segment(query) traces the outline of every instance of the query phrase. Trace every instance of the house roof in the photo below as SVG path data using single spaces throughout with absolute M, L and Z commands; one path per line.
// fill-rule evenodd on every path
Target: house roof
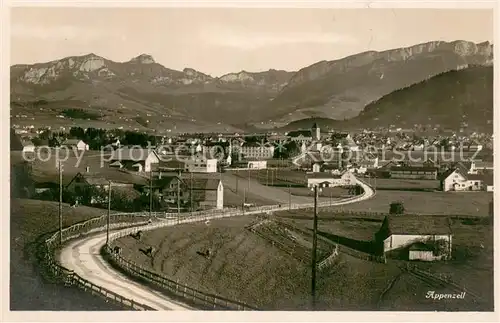
M 34 146 L 33 142 L 30 140 L 21 140 L 21 143 L 23 147 L 32 146 Z
M 389 169 L 392 171 L 420 171 L 433 172 L 438 170 L 438 168 L 436 167 L 425 167 L 407 166 L 394 166 Z
M 295 138 L 300 136 L 307 137 L 307 138 L 312 137 L 312 133 L 311 130 L 297 130 L 295 131 L 290 131 L 287 135 L 292 138 Z
M 80 141 L 84 142 L 82 140 L 78 139 L 68 139 L 63 142 L 63 145 L 77 145 Z
M 478 169 L 488 168 L 492 169 L 493 167 L 493 162 L 483 161 L 476 161 L 475 164 L 475 168 Z
M 386 216 L 383 222 L 387 221 L 389 230 L 389 235 L 433 235 L 447 235 L 452 233 L 449 222 L 449 218 L 445 216 L 434 216 L 426 215 L 406 216 L 402 215 L 398 216 L 394 215 L 395 216 Z
M 219 179 L 209 178 L 194 178 L 192 179 L 188 178 L 190 179 L 185 179 L 185 182 L 188 188 L 188 189 L 195 190 L 217 190 L 220 181 Z
M 153 179 L 153 187 L 160 187 L 162 188 L 170 186 L 171 183 L 175 180 L 180 180 L 180 183 L 184 185 L 182 181 L 178 176 L 172 175 L 163 175 L 162 173 L 161 177 L 157 176 L 157 177 Z
M 108 168 L 101 172 L 88 172 L 90 173 L 83 172 L 79 172 L 71 179 L 71 183 L 77 176 L 82 176 L 85 180 L 85 181 L 91 185 L 107 185 L 110 181 L 116 183 L 128 184 L 145 185 L 149 182 L 146 178 L 129 173 L 125 171 L 109 168 Z
M 483 181 L 484 184 L 489 185 L 493 185 L 494 180 L 493 175 L 492 173 L 488 173 L 484 174 L 468 174 L 467 177 L 468 180 L 472 180 Z
M 145 161 L 151 152 L 157 156 L 156 152 L 152 149 L 142 149 L 136 148 L 138 149 L 124 148 L 120 148 L 120 149 L 113 151 L 111 160 L 134 161 Z

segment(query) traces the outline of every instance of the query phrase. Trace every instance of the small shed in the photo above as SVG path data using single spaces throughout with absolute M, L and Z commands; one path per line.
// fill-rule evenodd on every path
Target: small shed
M 434 251 L 433 247 L 426 244 L 422 242 L 419 242 L 415 243 L 409 247 L 409 260 L 431 261 L 435 261 Z

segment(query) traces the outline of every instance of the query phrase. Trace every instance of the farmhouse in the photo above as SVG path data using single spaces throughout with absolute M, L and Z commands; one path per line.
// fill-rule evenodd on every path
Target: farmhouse
M 448 218 L 440 216 L 425 216 L 424 215 L 411 217 L 405 216 L 386 216 L 379 231 L 375 235 L 375 243 L 379 251 L 385 254 L 394 251 L 395 254 L 402 255 L 406 258 L 412 260 L 436 260 L 447 259 L 451 256 L 452 244 L 452 234 Z
M 153 169 L 153 165 L 158 166 L 160 160 L 157 154 L 154 150 L 144 149 L 138 149 L 120 148 L 112 153 L 109 166 L 117 168 L 124 168 L 135 171 L 140 172 L 149 172 Z
M 459 167 L 454 169 L 450 169 L 444 173 L 442 175 L 440 179 L 441 190 L 446 191 L 493 191 L 493 176 L 491 173 L 481 174 L 470 174 L 464 173 Z
M 200 209 L 223 209 L 223 202 L 224 188 L 221 180 L 217 179 L 198 178 L 194 179 L 185 180 L 188 189 L 193 201 L 193 204 L 197 204 Z
M 69 139 L 65 141 L 60 145 L 74 150 L 89 150 L 89 145 L 84 142 L 84 141 L 77 139 Z
M 407 179 L 422 179 L 435 180 L 437 177 L 438 168 L 434 167 L 424 167 L 402 166 L 396 166 L 390 168 L 390 178 Z
M 170 205 L 174 207 L 182 206 L 189 202 L 189 192 L 185 183 L 179 176 L 173 175 L 164 175 L 160 172 L 158 176 L 154 178 L 151 184 L 153 190 L 154 196 Z M 145 185 L 143 190 L 149 192 L 149 185 Z M 177 204 L 179 201 L 179 205 Z
M 145 178 L 128 173 L 116 170 L 107 170 L 103 172 L 80 172 L 76 174 L 66 186 L 67 190 L 81 196 L 84 191 L 90 188 L 94 188 L 98 190 L 108 191 L 110 181 L 112 186 L 112 190 L 118 190 L 133 198 L 140 194 L 134 188 L 146 185 L 146 180 Z M 104 202 L 98 200 L 98 196 L 91 196 L 91 203 Z M 95 193 L 98 194 L 97 190 Z

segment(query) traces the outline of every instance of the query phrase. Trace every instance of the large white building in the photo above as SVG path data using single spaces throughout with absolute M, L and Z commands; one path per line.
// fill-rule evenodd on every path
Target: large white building
M 217 159 L 216 159 L 194 158 L 196 159 L 190 159 L 184 162 L 184 170 L 188 172 L 199 173 L 216 173 L 217 171 Z
M 273 158 L 274 154 L 274 146 L 270 144 L 252 143 L 244 143 L 239 149 L 240 154 L 246 159 L 257 159 L 255 160 L 269 159 Z

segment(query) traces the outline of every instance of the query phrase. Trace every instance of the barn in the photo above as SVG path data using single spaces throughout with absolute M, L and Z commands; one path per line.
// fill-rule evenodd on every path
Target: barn
M 381 253 L 385 254 L 389 252 L 399 256 L 403 255 L 408 260 L 411 254 L 414 259 L 421 258 L 428 260 L 448 259 L 451 255 L 452 245 L 452 234 L 448 217 L 442 216 L 429 216 L 425 215 L 415 216 L 403 216 L 391 215 L 384 218 L 381 228 L 375 235 L 375 243 Z M 433 253 L 432 258 L 429 254 L 430 250 Z M 424 248 L 423 244 L 427 245 Z

